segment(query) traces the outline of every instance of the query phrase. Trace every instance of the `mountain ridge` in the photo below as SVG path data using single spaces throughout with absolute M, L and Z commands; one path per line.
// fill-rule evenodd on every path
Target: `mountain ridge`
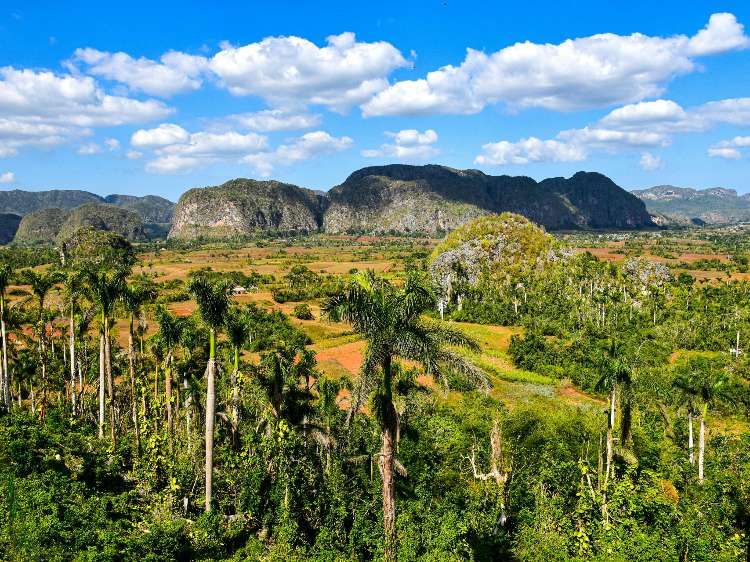
M 506 211 L 519 213 L 548 228 L 641 228 L 654 226 L 643 202 L 620 187 L 606 176 L 593 172 L 580 172 L 568 178 L 551 178 L 538 182 L 526 176 L 492 176 L 475 169 L 462 170 L 433 164 L 421 166 L 393 164 L 362 168 L 351 173 L 344 182 L 324 194 L 283 182 L 236 179 L 220 185 L 188 190 L 177 203 L 169 237 L 182 238 L 204 235 L 250 234 L 258 229 L 273 228 L 281 230 L 320 231 L 328 233 L 363 232 L 381 233 L 392 232 L 433 234 L 450 230 L 478 216 Z
M 668 185 L 659 185 L 644 189 L 634 190 L 630 192 L 642 200 L 652 214 L 664 217 L 663 222 L 670 224 L 696 224 L 719 225 L 750 221 L 750 194 L 738 194 L 735 189 L 720 187 L 698 189 Z

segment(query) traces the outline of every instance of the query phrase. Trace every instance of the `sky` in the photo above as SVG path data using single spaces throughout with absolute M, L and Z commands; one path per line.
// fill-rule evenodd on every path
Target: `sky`
M 236 177 L 279 180 L 326 191 L 360 167 L 393 163 L 437 163 L 459 168 L 476 168 L 492 175 L 569 176 L 579 170 L 600 171 L 628 190 L 662 184 L 701 188 L 720 186 L 750 192 L 750 26 L 750 1 L 493 1 L 328 2 L 255 1 L 61 2 L 4 0 L 0 5 L 0 189 L 83 189 L 100 194 L 156 194 L 175 200 L 188 188 L 219 184 Z

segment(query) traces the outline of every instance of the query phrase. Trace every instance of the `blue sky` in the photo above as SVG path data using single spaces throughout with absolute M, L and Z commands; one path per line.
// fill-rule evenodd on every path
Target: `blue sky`
M 189 187 L 217 184 L 235 177 L 271 178 L 326 190 L 360 167 L 393 162 L 438 163 L 492 173 L 535 177 L 568 176 L 579 170 L 601 171 L 628 189 L 665 183 L 697 187 L 726 186 L 750 192 L 750 39 L 742 26 L 750 24 L 750 5 L 746 2 L 631 2 L 624 3 L 536 1 L 522 3 L 437 1 L 421 2 L 71 2 L 6 2 L 0 8 L 0 189 L 80 188 L 99 193 L 159 194 L 175 200 Z

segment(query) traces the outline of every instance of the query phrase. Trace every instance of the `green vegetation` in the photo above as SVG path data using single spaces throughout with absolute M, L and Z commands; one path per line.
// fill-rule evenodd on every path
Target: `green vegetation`
M 116 233 L 78 229 L 56 253 L 0 253 L 0 560 L 293 560 L 726 561 L 747 560 L 750 550 L 750 285 L 743 277 L 699 279 L 708 271 L 678 267 L 681 261 L 713 263 L 709 253 L 718 248 L 739 268 L 750 245 L 743 233 L 620 235 L 571 234 L 557 241 L 518 215 L 485 217 L 448 237 L 430 257 L 428 240 L 402 238 L 361 241 L 314 236 L 301 238 L 135 248 Z M 612 262 L 570 249 L 570 239 L 587 248 L 623 250 Z

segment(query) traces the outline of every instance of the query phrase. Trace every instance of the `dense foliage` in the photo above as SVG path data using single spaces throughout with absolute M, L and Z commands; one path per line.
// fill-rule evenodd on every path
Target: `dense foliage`
M 473 240 L 490 240 L 480 276 L 463 276 L 469 268 L 451 267 L 451 292 L 444 291 L 422 248 L 400 254 L 405 274 L 324 276 L 295 261 L 277 278 L 246 271 L 195 270 L 187 282 L 153 280 L 128 243 L 115 235 L 82 231 L 44 267 L 0 253 L 0 329 L 5 351 L 0 362 L 0 556 L 3 560 L 374 560 L 735 561 L 750 556 L 750 359 L 745 352 L 750 331 L 750 284 L 746 281 L 698 281 L 645 258 L 631 255 L 617 264 L 566 250 L 536 227 L 513 216 L 486 218 L 446 240 L 432 260 Z M 340 340 L 362 344 L 364 362 L 356 379 L 324 374 L 305 328 L 319 315 Z M 301 302 L 285 307 L 304 322 L 286 316 L 275 303 L 230 295 L 237 289 L 298 291 Z M 487 344 L 467 334 L 479 332 L 487 323 L 491 339 L 510 333 L 507 353 L 481 356 Z M 168 307 L 176 293 L 197 302 L 195 307 Z M 511 361 L 519 380 L 503 375 Z

